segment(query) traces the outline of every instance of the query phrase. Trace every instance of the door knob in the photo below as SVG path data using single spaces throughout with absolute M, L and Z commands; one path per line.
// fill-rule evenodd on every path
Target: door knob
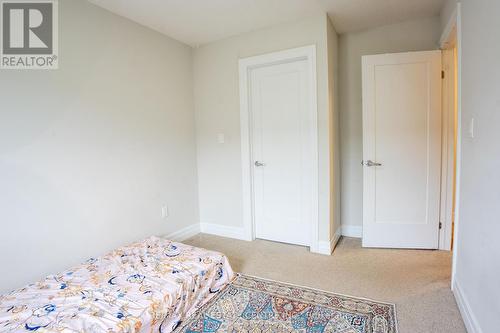
M 255 161 L 255 163 L 254 163 L 256 167 L 261 167 L 265 166 L 265 163 L 259 161 Z
M 381 163 L 374 162 L 370 160 L 368 160 L 363 164 L 369 167 L 379 166 L 383 166 L 382 165 Z

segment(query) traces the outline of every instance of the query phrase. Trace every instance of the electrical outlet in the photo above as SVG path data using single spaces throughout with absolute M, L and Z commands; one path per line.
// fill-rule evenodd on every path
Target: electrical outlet
M 218 133 L 217 136 L 217 142 L 220 144 L 224 144 L 225 142 L 225 134 L 223 133 Z

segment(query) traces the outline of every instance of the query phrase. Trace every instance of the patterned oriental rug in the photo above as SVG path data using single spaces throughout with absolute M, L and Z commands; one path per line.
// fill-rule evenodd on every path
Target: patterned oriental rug
M 320 333 L 397 333 L 397 323 L 394 305 L 363 299 L 334 294 L 322 291 L 242 275 L 238 275 L 236 279 L 193 315 L 181 324 L 174 332 L 182 333 L 235 332 L 262 333 L 280 333 L 285 332 Z

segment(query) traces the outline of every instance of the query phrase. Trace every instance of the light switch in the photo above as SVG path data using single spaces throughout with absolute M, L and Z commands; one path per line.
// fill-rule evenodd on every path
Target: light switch
M 473 118 L 470 119 L 469 128 L 469 138 L 474 138 L 475 132 L 474 134 L 475 128 L 475 119 Z
M 220 144 L 224 144 L 225 142 L 225 135 L 222 133 L 218 133 L 217 136 L 217 142 Z
M 161 211 L 162 218 L 168 218 L 169 216 L 169 214 L 168 205 L 164 204 L 166 205 L 162 206 Z

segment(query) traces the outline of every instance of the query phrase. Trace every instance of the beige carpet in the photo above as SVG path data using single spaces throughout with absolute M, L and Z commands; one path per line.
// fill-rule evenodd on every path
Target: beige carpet
M 184 243 L 226 253 L 235 271 L 260 277 L 317 288 L 327 291 L 360 297 L 370 298 L 379 301 L 395 303 L 400 333 L 466 333 L 465 329 L 450 287 L 451 253 L 440 251 L 362 249 L 359 239 L 343 238 L 332 256 L 311 254 L 307 248 L 260 240 L 248 242 L 201 234 L 186 241 Z

